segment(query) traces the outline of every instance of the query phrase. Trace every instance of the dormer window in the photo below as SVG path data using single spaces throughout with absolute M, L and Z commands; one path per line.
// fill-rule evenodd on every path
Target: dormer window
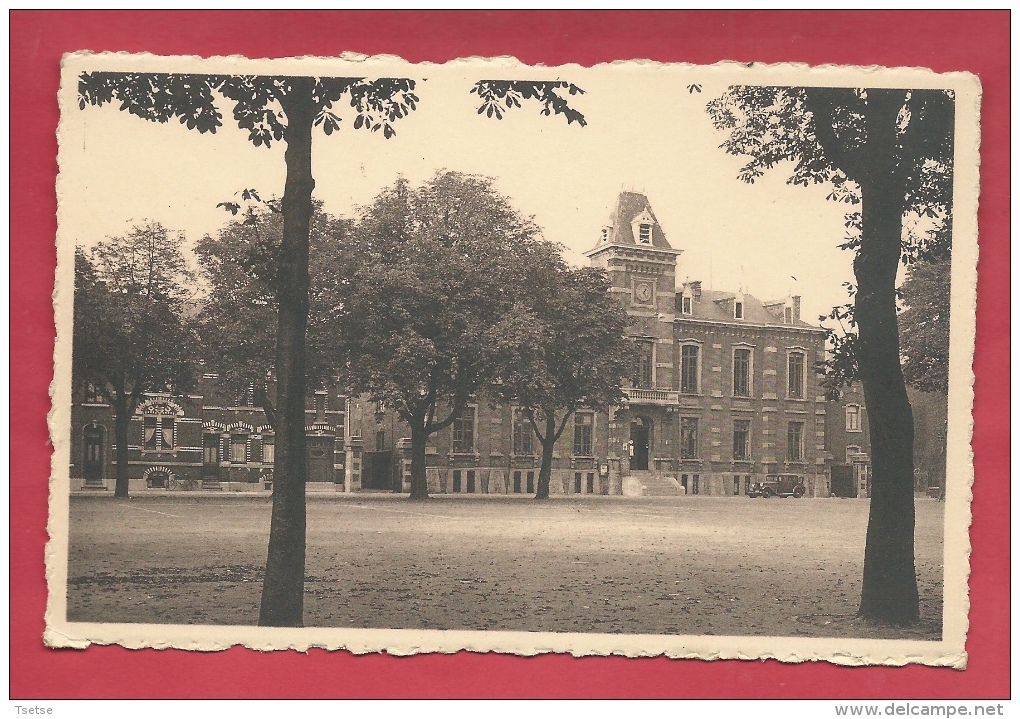
M 744 304 L 742 301 L 738 300 L 734 302 L 734 319 L 744 319 Z
M 784 320 L 786 324 L 793 324 L 793 307 L 786 306 L 784 313 Z
M 685 293 L 681 297 L 681 314 L 686 315 L 691 315 L 693 312 L 693 298 Z
M 639 226 L 638 241 L 642 244 L 651 244 L 652 225 L 647 223 L 641 223 Z

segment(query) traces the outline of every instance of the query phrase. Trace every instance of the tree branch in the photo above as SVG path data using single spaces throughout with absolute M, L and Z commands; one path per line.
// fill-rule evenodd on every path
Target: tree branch
M 805 88 L 805 108 L 812 114 L 816 138 L 822 148 L 826 158 L 833 167 L 839 169 L 852 180 L 858 181 L 866 166 L 866 161 L 860 148 L 853 149 L 848 147 L 846 143 L 838 138 L 835 131 L 835 110 L 838 105 L 848 106 L 846 95 L 852 95 L 854 90 L 847 88 Z

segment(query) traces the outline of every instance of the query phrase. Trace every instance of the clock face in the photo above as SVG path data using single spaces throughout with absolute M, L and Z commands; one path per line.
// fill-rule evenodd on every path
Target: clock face
M 651 299 L 652 293 L 652 289 L 651 285 L 644 283 L 636 284 L 635 293 L 637 299 L 642 302 L 647 302 Z

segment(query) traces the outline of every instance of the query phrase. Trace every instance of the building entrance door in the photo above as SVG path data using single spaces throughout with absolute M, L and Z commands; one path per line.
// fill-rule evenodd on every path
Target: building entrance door
M 390 451 L 383 451 L 379 452 L 364 452 L 364 464 L 362 480 L 362 488 L 389 491 L 394 491 L 395 485 L 393 469 L 394 465 L 394 453 Z
M 203 479 L 218 481 L 220 472 L 220 444 L 221 440 L 219 434 L 206 432 L 203 436 Z
M 334 436 L 306 436 L 306 452 L 308 475 L 308 482 L 333 482 Z
M 650 422 L 644 418 L 640 417 L 636 417 L 631 424 L 631 448 L 632 452 L 630 465 L 632 470 L 648 470 L 649 464 Z
M 83 440 L 84 446 L 83 477 L 86 482 L 99 482 L 103 476 L 104 446 L 104 431 L 102 426 L 88 426 L 84 428 Z

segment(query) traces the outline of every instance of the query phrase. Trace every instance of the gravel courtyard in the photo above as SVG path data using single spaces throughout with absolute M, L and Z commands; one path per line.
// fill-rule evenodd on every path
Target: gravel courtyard
M 619 633 L 895 637 L 936 640 L 941 634 L 942 600 L 943 503 L 917 500 L 916 556 L 922 602 L 922 624 L 905 630 L 872 627 L 854 617 L 859 598 L 868 507 L 867 500 L 697 497 L 627 499 L 615 497 L 557 498 L 543 504 L 524 497 L 437 497 L 421 505 L 390 495 L 309 495 L 308 544 L 305 626 L 325 626 Z M 272 507 L 268 496 L 183 495 L 141 496 L 124 501 L 105 496 L 71 497 L 68 599 L 69 621 L 210 624 L 255 624 Z

